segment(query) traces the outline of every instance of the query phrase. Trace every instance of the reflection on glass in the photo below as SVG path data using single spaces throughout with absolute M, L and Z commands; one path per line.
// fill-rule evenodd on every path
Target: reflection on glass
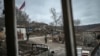
M 17 31 L 19 43 L 19 54 L 22 55 L 27 55 L 25 56 L 34 55 L 46 56 L 50 55 L 53 56 L 51 55 L 61 56 L 65 56 L 65 45 L 63 28 L 61 27 L 63 27 L 62 18 L 61 6 L 60 2 L 61 4 L 60 0 L 33 0 L 27 1 L 29 0 L 16 0 L 16 11 L 17 27 Z
M 72 0 L 73 15 L 74 21 L 75 30 L 76 40 L 77 45 L 78 55 L 80 56 L 84 55 L 83 56 L 93 55 L 93 56 L 97 55 L 96 56 L 100 56 L 100 54 L 98 54 L 97 53 L 99 52 L 100 53 L 100 49 L 99 46 L 100 48 L 99 40 L 100 36 L 99 38 L 100 33 L 100 29 L 99 31 L 100 25 L 100 21 L 99 16 L 100 18 L 99 14 L 100 10 L 99 3 L 100 1 L 98 0 Z M 81 51 L 78 50 L 82 49 L 81 50 Z

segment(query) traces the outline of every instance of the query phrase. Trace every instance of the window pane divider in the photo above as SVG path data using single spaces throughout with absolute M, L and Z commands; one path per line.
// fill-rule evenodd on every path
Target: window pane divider
M 6 37 L 7 51 L 7 56 L 18 56 L 18 42 L 17 35 L 16 26 L 17 28 L 16 24 L 15 11 L 15 0 L 4 0 L 4 6 L 5 10 L 4 8 L 5 12 L 5 21 L 6 33 Z
M 66 56 L 77 56 L 76 44 L 75 40 L 74 27 L 73 21 L 72 18 L 73 20 L 72 9 L 72 5 L 71 0 L 61 0 L 62 4 L 63 20 L 64 26 L 65 40 L 66 52 Z

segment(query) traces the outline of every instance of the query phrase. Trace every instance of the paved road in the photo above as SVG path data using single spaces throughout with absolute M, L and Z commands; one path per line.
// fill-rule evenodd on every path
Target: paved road
M 49 42 L 46 44 L 45 44 L 44 40 L 44 36 L 39 36 L 41 37 L 31 37 L 29 40 L 39 44 L 44 44 L 49 46 L 50 50 L 53 51 L 51 50 L 55 51 L 55 56 L 65 56 L 65 47 L 64 46 L 66 45 L 63 44 L 51 42 Z

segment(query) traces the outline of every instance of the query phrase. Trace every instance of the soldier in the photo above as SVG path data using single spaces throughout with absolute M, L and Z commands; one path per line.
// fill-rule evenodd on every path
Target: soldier
M 47 42 L 47 35 L 46 34 L 44 39 L 46 44 Z
M 29 39 L 29 35 L 31 34 L 27 33 L 26 36 L 27 34 L 27 42 Z

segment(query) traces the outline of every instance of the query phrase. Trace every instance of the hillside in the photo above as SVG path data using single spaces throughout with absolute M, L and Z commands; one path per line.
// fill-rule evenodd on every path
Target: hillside
M 94 24 L 88 25 L 79 26 L 75 26 L 76 29 L 77 27 L 78 31 L 85 31 L 95 28 L 100 27 L 100 23 L 96 24 Z

